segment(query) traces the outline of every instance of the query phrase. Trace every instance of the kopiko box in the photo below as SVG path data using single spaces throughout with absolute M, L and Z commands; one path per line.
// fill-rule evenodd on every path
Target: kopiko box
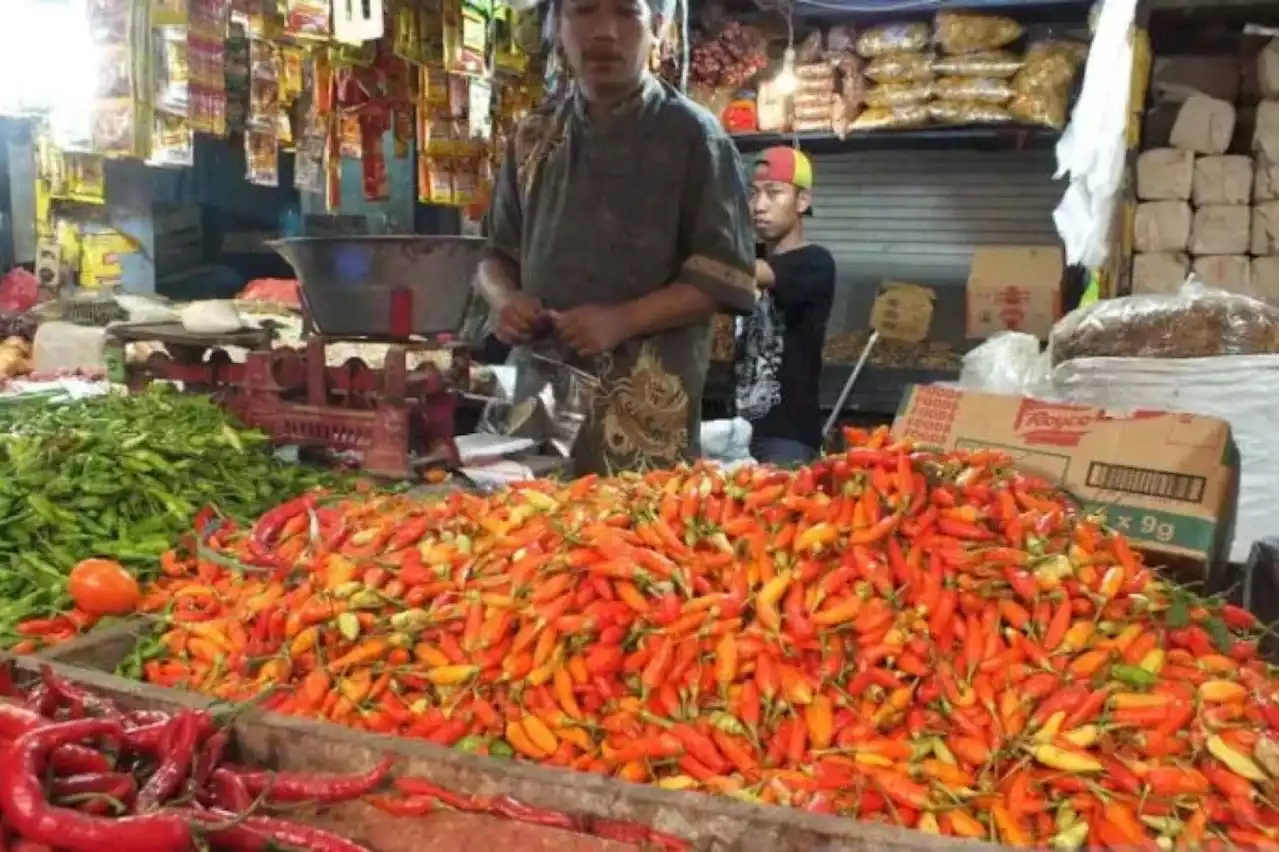
M 1109 525 L 1130 537 L 1143 549 L 1157 555 L 1178 574 L 1203 574 L 1228 554 L 1239 466 L 1229 424 L 1216 418 L 1160 411 L 1113 411 L 1100 408 L 965 391 L 938 386 L 914 386 L 906 394 L 893 425 L 894 434 L 947 449 L 986 447 L 1007 451 L 1021 469 L 1059 484 L 1082 501 L 1086 510 L 1106 509 Z

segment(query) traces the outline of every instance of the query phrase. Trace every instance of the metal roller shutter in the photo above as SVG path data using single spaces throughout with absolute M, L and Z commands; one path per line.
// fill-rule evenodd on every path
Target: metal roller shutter
M 814 217 L 805 220 L 807 239 L 827 247 L 836 258 L 838 271 L 837 291 L 828 334 L 865 329 L 879 282 L 888 279 L 933 286 L 938 291 L 931 338 L 959 342 L 964 339 L 964 287 L 974 246 L 1000 244 L 1058 244 L 1052 215 L 1065 186 L 1051 180 L 1055 166 L 1053 150 L 994 151 L 901 149 L 814 155 Z

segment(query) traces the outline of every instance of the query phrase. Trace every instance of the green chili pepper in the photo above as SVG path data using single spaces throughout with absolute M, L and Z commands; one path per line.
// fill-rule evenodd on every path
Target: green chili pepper
M 1143 688 L 1153 686 L 1160 681 L 1158 675 L 1136 666 L 1122 665 L 1114 665 L 1111 669 L 1112 677 L 1134 687 Z

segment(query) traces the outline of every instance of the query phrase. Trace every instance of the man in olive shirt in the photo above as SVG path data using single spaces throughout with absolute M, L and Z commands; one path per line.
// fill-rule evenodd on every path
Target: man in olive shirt
M 745 179 L 733 144 L 713 116 L 649 73 L 647 61 L 665 10 L 649 6 L 664 0 L 562 0 L 555 10 L 559 40 L 575 79 L 573 94 L 562 102 L 536 111 L 519 125 L 501 167 L 487 219 L 488 248 L 475 284 L 494 312 L 497 338 L 520 349 L 533 346 L 600 379 L 594 412 L 574 446 L 577 473 L 667 466 L 697 454 L 701 399 L 709 355 L 710 318 L 719 311 L 749 312 L 755 301 L 753 239 Z

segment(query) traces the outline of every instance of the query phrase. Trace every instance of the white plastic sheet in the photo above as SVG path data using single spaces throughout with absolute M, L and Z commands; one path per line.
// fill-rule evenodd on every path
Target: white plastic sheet
M 1049 355 L 1041 351 L 1039 340 L 1035 336 L 1021 332 L 1000 332 L 988 339 L 964 356 L 958 384 L 964 389 L 996 394 L 1044 398 L 1053 391 L 1049 383 Z
M 1240 457 L 1241 471 L 1235 533 L 1229 559 L 1240 563 L 1247 558 L 1252 541 L 1280 534 L 1280 519 L 1275 508 L 1280 502 L 1280 441 L 1276 424 L 1280 419 L 1280 355 L 1247 355 L 1182 359 L 1140 358 L 1083 358 L 1066 361 L 1054 369 L 1052 377 L 1055 396 L 1065 401 L 1105 407 L 1178 411 L 1220 418 L 1230 423 Z
M 1069 124 L 1057 146 L 1058 170 L 1055 178 L 1069 177 L 1070 183 L 1053 217 L 1064 244 L 1067 264 L 1097 269 L 1107 260 L 1114 207 L 1123 177 L 1130 84 L 1134 58 L 1131 36 L 1137 0 L 1102 0 L 1081 90 Z

